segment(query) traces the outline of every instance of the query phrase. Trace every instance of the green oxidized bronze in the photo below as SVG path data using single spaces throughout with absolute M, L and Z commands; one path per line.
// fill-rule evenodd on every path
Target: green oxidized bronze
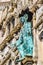
M 27 21 L 28 17 L 28 14 L 23 15 L 25 16 L 20 17 L 20 21 L 24 24 L 22 29 L 21 29 L 19 38 L 16 42 L 17 49 L 18 49 L 21 55 L 21 59 L 18 60 L 22 60 L 25 56 L 32 56 L 33 54 L 33 39 L 32 30 L 32 26 L 31 22 L 29 22 Z

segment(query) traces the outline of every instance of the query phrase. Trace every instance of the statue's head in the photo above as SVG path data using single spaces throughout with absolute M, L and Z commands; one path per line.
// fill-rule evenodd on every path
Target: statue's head
M 28 18 L 28 14 L 23 15 L 25 16 L 20 17 L 20 20 L 22 23 L 27 22 Z
M 23 9 L 20 15 L 19 13 L 20 21 L 23 23 L 27 21 L 30 22 L 32 19 L 33 13 L 29 11 L 29 8 L 28 8 L 24 10 Z

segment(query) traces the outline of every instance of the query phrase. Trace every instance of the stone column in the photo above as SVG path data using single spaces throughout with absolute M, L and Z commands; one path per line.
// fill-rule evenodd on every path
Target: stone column
M 15 65 L 14 60 L 12 60 L 12 65 Z
M 19 19 L 15 18 L 15 27 L 18 23 L 18 20 Z
M 13 25 L 11 21 L 10 24 L 10 33 L 13 29 Z
M 25 6 L 25 0 L 21 0 L 22 2 L 22 6 Z
M 9 65 L 9 59 L 6 64 L 7 65 Z
M 33 33 L 34 43 L 33 54 L 33 58 L 35 62 L 38 57 L 38 53 L 37 42 L 37 37 L 36 39 L 37 34 L 37 30 L 35 29 L 34 28 Z M 33 19 L 33 28 L 35 26 L 36 22 L 36 14 L 34 12 Z M 36 63 L 32 64 L 35 65 L 36 65 Z
M 10 26 L 8 25 L 6 25 L 6 30 L 5 31 L 4 38 L 6 38 L 6 37 L 10 32 L 9 28 Z M 9 27 L 8 27 L 8 26 L 9 26 Z

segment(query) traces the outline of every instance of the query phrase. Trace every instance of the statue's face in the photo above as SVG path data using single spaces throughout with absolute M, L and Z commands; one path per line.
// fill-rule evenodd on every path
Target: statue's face
M 25 16 L 20 17 L 20 21 L 23 23 L 27 21 L 28 17 L 28 14 L 23 15 Z

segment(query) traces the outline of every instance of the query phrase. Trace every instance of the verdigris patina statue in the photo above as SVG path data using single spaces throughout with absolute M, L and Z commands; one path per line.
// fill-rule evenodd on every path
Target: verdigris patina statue
M 33 45 L 33 39 L 32 28 L 32 24 L 31 19 L 32 21 L 32 16 L 33 14 L 29 11 L 28 7 L 25 11 L 22 11 L 22 14 L 18 15 L 20 16 L 20 21 L 23 25 L 22 29 L 21 29 L 19 38 L 16 42 L 17 49 L 18 49 L 21 55 L 21 59 L 18 60 L 22 60 L 25 56 L 32 56 L 33 54 L 33 47 L 34 43 Z

